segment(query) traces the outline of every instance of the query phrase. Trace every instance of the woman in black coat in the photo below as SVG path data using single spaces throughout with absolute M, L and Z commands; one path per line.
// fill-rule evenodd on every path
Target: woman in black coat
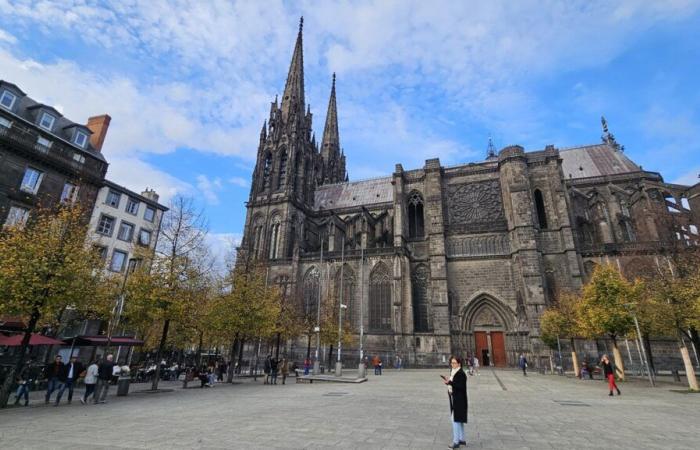
M 450 357 L 451 372 L 449 378 L 443 377 L 445 385 L 448 385 L 448 393 L 450 401 L 450 406 L 453 424 L 453 440 L 449 448 L 456 449 L 461 445 L 466 445 L 464 434 L 464 423 L 467 423 L 468 406 L 467 387 L 467 378 L 465 373 L 462 369 L 460 359 L 454 356 Z

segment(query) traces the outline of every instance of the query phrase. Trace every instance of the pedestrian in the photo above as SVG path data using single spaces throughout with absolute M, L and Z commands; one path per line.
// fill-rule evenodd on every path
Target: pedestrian
M 399 356 L 401 355 L 397 355 L 396 363 L 396 367 L 398 371 L 401 371 L 402 369 L 402 358 Z
M 270 362 L 271 380 L 271 384 L 277 385 L 278 367 L 278 361 L 276 358 L 272 358 Z
M 282 376 L 282 385 L 286 384 L 286 379 L 289 373 L 289 366 L 288 361 L 287 359 L 283 357 L 280 363 L 280 372 Z
M 621 391 L 617 386 L 615 382 L 615 374 L 618 370 L 613 363 L 611 363 L 609 359 L 607 354 L 604 354 L 601 360 L 601 364 L 603 369 L 604 376 L 607 378 L 608 382 L 609 392 L 609 396 L 613 396 L 613 389 L 615 389 L 618 395 L 621 395 Z
M 66 374 L 64 370 L 64 365 L 61 355 L 56 355 L 54 361 L 46 366 L 45 374 L 48 381 L 47 386 L 47 390 L 45 398 L 45 402 L 47 405 L 50 401 L 50 397 L 55 390 L 62 388 L 65 381 Z
M 374 370 L 374 374 L 375 376 L 380 374 L 379 369 L 379 362 L 380 360 L 378 355 L 375 355 L 372 359 L 372 363 Z
M 71 405 L 75 385 L 79 377 L 84 375 L 83 373 L 85 369 L 82 364 L 77 360 L 77 356 L 73 355 L 69 358 L 69 363 L 64 366 L 65 378 L 63 385 L 58 392 L 55 405 L 58 406 L 66 388 L 68 389 L 68 394 L 67 403 Z
M 18 385 L 16 393 L 16 397 L 14 405 L 18 405 L 22 397 L 24 397 L 24 406 L 28 406 L 29 398 L 29 389 L 32 381 L 30 374 L 30 362 L 24 366 L 16 377 L 16 381 Z
M 200 388 L 209 387 L 208 382 L 209 379 L 207 371 L 205 366 L 203 364 L 199 369 L 198 373 L 198 377 L 200 380 L 200 384 L 201 382 Z
M 449 446 L 450 449 L 458 449 L 460 445 L 466 445 L 464 430 L 464 424 L 467 423 L 468 408 L 467 377 L 465 373 L 462 369 L 461 362 L 457 357 L 451 355 L 450 360 L 451 369 L 449 378 L 442 376 L 444 382 L 448 387 L 448 395 L 450 402 L 450 407 L 453 429 L 453 437 L 452 442 Z
M 264 380 L 264 384 L 272 384 L 270 383 L 271 373 L 271 365 L 272 355 L 268 354 L 264 362 L 264 372 L 265 376 Z
M 378 366 L 379 374 L 381 377 L 382 373 L 383 363 L 381 359 L 379 359 Z
M 306 377 L 309 373 L 310 367 L 310 360 L 307 356 L 304 361 L 304 374 Z
M 471 355 L 468 355 L 466 359 L 467 367 L 467 373 L 469 376 L 473 376 L 474 372 L 473 371 L 473 359 Z
M 479 362 L 479 360 L 475 355 L 472 362 L 474 370 L 477 376 L 481 375 L 480 374 L 479 367 L 480 367 Z
M 91 361 L 86 371 L 84 382 L 85 384 L 85 391 L 84 395 L 80 399 L 82 404 L 86 404 L 90 395 L 95 395 L 95 390 L 98 379 L 99 369 L 98 365 L 96 361 Z
M 94 404 L 101 403 L 106 403 L 106 399 L 108 392 L 110 382 L 114 372 L 115 363 L 113 361 L 113 354 L 108 354 L 98 366 L 98 376 L 95 394 L 94 395 Z
M 218 380 L 219 382 L 223 382 L 224 380 L 224 375 L 226 372 L 227 366 L 225 362 L 221 362 L 218 367 Z
M 525 353 L 521 353 L 519 359 L 519 367 L 522 369 L 524 377 L 525 376 L 527 376 L 527 360 L 524 354 Z

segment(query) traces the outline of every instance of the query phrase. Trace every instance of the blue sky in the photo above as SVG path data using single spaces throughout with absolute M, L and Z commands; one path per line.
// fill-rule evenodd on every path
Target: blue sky
M 420 167 L 426 158 L 439 157 L 444 166 L 482 159 L 491 134 L 497 148 L 516 143 L 534 151 L 548 144 L 563 147 L 600 142 L 600 115 L 605 115 L 613 132 L 631 158 L 648 170 L 660 171 L 667 181 L 694 184 L 700 170 L 700 1 L 528 1 L 512 2 L 392 1 L 326 1 L 322 2 L 148 1 L 95 2 L 72 0 L 0 1 L 0 78 L 14 82 L 35 99 L 57 106 L 70 119 L 79 122 L 94 114 L 109 113 L 113 119 L 103 152 L 110 162 L 109 179 L 133 189 L 156 188 L 166 203 L 175 193 L 194 197 L 209 219 L 212 246 L 219 250 L 240 236 L 260 127 L 269 114 L 269 102 L 283 89 L 300 15 L 304 15 L 305 83 L 318 139 L 322 135 L 332 72 L 336 71 L 341 143 L 345 150 L 351 180 L 389 174 L 399 161 L 406 168 Z

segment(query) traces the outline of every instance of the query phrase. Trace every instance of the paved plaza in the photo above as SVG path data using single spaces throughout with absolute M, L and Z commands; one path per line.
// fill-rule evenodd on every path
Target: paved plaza
M 452 439 L 446 392 L 436 370 L 407 370 L 402 372 L 388 371 L 381 377 L 369 375 L 369 381 L 361 384 L 295 384 L 264 386 L 261 380 L 244 379 L 234 385 L 219 385 L 210 389 L 181 389 L 180 384 L 166 383 L 174 391 L 158 394 L 131 393 L 128 397 L 111 397 L 108 404 L 83 406 L 76 399 L 72 405 L 46 406 L 39 399 L 27 408 L 14 408 L 0 411 L 0 449 L 101 449 L 124 448 L 147 449 L 253 449 L 257 448 L 444 449 Z M 672 392 L 672 385 L 651 389 L 640 381 L 622 383 L 623 396 L 608 397 L 603 381 L 581 381 L 564 377 L 532 374 L 526 378 L 518 371 L 485 369 L 480 376 L 469 377 L 470 404 L 467 431 L 468 448 L 548 449 L 653 448 L 700 449 L 700 395 Z M 147 388 L 144 384 L 132 385 L 132 391 Z

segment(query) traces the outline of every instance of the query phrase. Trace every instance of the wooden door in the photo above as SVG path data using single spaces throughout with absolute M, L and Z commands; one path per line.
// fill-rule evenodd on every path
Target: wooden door
M 475 355 L 479 360 L 480 366 L 484 367 L 489 364 L 488 357 L 489 348 L 488 347 L 488 340 L 486 332 L 482 331 L 474 331 L 475 341 Z
M 497 367 L 506 367 L 506 356 L 505 351 L 504 332 L 494 332 L 496 331 L 490 333 L 491 337 L 492 351 L 493 364 Z

